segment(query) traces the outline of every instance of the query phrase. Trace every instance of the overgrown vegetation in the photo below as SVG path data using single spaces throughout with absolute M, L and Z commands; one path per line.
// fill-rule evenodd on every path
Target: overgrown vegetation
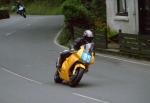
M 107 31 L 108 38 L 110 38 L 114 36 L 118 35 L 118 32 L 115 30 L 110 29 L 110 26 L 109 28 L 108 26 Z
M 27 14 L 36 15 L 53 15 L 62 14 L 61 11 L 61 5 L 64 0 L 32 0 L 28 1 L 30 0 L 25 0 L 25 4 L 27 5 Z
M 9 0 L 0 0 L 0 10 L 5 10 L 9 9 L 8 6 L 9 8 L 8 4 L 10 3 Z
M 61 35 L 68 35 L 70 39 L 66 41 L 68 41 L 69 42 L 76 38 L 76 37 L 81 36 L 84 30 L 87 29 L 92 29 L 95 33 L 99 33 L 107 31 L 106 30 L 106 9 L 105 0 L 65 0 L 65 2 L 63 4 L 63 13 L 65 17 L 65 29 L 68 29 L 63 31 L 66 31 L 62 33 L 66 33 Z M 62 38 L 60 40 L 61 43 L 65 43 L 62 45 L 66 45 L 64 40 L 67 40 Z
M 65 0 L 21 0 L 26 7 L 27 14 L 32 15 L 53 15 L 62 14 L 61 9 L 62 2 Z M 7 7 L 11 13 L 15 12 L 16 11 L 15 4 L 16 0 L 7 0 L 11 2 L 10 3 L 6 5 L 1 5 L 4 7 L 8 6 Z
M 27 14 L 34 15 L 51 15 L 62 14 L 61 11 L 61 7 L 59 6 L 60 7 L 54 6 L 49 6 L 52 5 L 46 2 L 34 2 L 36 3 L 31 3 L 27 4 Z
M 64 37 L 61 37 L 60 43 L 65 45 L 65 44 L 73 40 L 77 37 L 82 35 L 83 31 L 86 29 L 92 29 L 95 33 L 99 34 L 97 33 L 105 32 L 106 30 L 106 7 L 105 0 L 22 0 L 27 8 L 27 14 L 38 15 L 45 15 L 54 14 L 52 15 L 59 14 L 64 14 L 65 20 L 65 29 L 63 33 L 64 33 Z M 14 5 L 14 2 L 17 0 L 11 0 L 11 5 Z M 15 10 L 13 6 L 11 11 Z M 67 38 L 69 39 L 66 39 Z

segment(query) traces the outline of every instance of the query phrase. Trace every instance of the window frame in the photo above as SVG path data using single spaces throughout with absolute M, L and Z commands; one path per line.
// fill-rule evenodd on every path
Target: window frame
M 120 0 L 117 0 L 117 14 L 115 15 L 122 16 L 128 16 L 127 5 L 127 0 L 124 0 L 125 4 L 124 3 L 125 9 L 125 11 L 123 12 L 121 12 L 120 7 Z

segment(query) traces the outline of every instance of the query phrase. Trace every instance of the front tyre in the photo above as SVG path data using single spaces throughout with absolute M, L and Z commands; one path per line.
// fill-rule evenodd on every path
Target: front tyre
M 26 18 L 26 14 L 24 13 L 23 12 L 23 17 Z
M 62 82 L 62 78 L 61 80 L 58 70 L 56 70 L 54 77 L 55 84 L 56 83 L 61 83 Z
M 71 80 L 69 84 L 72 88 L 73 87 L 77 86 L 81 79 L 85 71 L 83 68 L 79 68 L 76 72 L 76 74 L 71 76 Z

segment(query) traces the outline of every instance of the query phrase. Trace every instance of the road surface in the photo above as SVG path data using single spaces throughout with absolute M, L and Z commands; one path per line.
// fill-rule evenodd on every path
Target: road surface
M 55 61 L 58 56 L 60 51 L 65 49 L 57 45 L 54 41 L 56 36 L 60 30 L 63 24 L 64 16 L 29 16 L 25 19 L 19 16 L 11 16 L 11 19 L 1 20 L 0 23 L 0 103 L 150 103 L 150 63 L 148 62 L 137 60 L 128 59 L 106 55 L 100 54 L 96 54 L 96 63 L 92 66 L 88 73 L 84 76 L 80 83 L 78 87 L 72 88 L 67 85 L 63 84 L 55 84 L 53 80 L 55 69 Z

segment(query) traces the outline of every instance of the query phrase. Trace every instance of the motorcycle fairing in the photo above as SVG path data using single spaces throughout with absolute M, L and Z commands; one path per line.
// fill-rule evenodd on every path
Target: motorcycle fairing
M 60 68 L 61 72 L 60 70 L 60 76 L 63 80 L 70 81 L 70 70 L 73 65 L 75 64 L 75 67 L 74 71 L 73 72 L 75 73 L 77 69 L 77 68 L 81 67 L 79 68 L 87 69 L 87 67 L 81 63 L 84 63 L 82 59 L 82 55 L 85 49 L 85 47 L 83 46 L 81 46 L 80 50 L 79 50 L 76 52 L 75 52 L 72 54 L 67 58 L 66 59 L 63 63 L 61 69 Z M 89 63 L 93 64 L 95 59 L 94 60 L 94 55 L 95 54 L 91 53 L 91 56 L 89 60 L 87 61 L 91 61 L 88 63 L 91 64 Z M 76 64 L 74 63 L 78 62 L 80 63 Z
M 62 65 L 61 71 L 60 74 L 61 78 L 68 81 L 70 80 L 69 74 L 70 76 L 70 69 L 72 65 L 78 61 L 80 61 L 81 56 L 83 52 L 84 48 L 81 48 L 78 52 L 74 53 L 67 58 L 66 59 Z

